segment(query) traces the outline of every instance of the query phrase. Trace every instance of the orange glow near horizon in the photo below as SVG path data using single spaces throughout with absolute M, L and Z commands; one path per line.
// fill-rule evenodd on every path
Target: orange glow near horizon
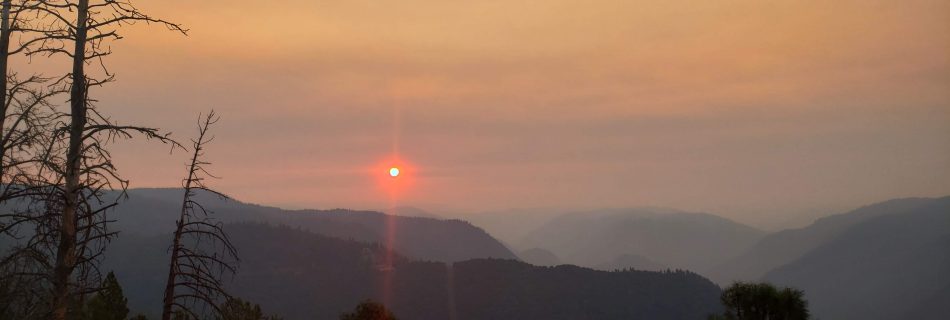
M 463 213 L 525 208 L 589 208 L 651 205 L 717 213 L 769 230 L 793 220 L 808 224 L 816 212 L 834 211 L 894 197 L 947 195 L 950 182 L 950 30 L 950 1 L 917 0 L 773 1 L 496 1 L 290 1 L 264 8 L 252 2 L 175 0 L 141 3 L 140 10 L 184 25 L 190 31 L 187 37 L 144 24 L 126 28 L 106 64 L 119 81 L 90 92 L 104 112 L 120 122 L 141 123 L 183 136 L 192 132 L 193 123 L 182 118 L 214 106 L 223 118 L 209 157 L 218 176 L 214 187 L 244 201 L 289 208 L 328 208 L 381 209 L 394 204 Z M 134 187 L 179 187 L 183 153 L 170 156 L 165 148 L 134 142 L 115 143 L 115 162 Z M 9 64 L 17 73 L 55 75 L 70 69 L 66 57 L 32 60 L 17 54 Z M 394 166 L 401 171 L 396 178 L 387 173 Z
M 377 188 L 385 194 L 391 204 L 398 199 L 405 198 L 407 194 L 411 193 L 411 189 L 415 182 L 418 170 L 411 164 L 395 155 L 392 155 L 381 160 L 372 166 L 369 171 L 374 178 Z

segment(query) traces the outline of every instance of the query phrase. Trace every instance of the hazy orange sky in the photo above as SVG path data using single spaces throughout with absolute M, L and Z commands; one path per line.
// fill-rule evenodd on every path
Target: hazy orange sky
M 398 203 L 438 210 L 476 211 L 516 207 L 560 207 L 585 208 L 651 205 L 712 212 L 763 227 L 896 197 L 950 195 L 950 1 L 438 1 L 338 0 L 234 1 L 136 1 L 144 11 L 184 24 L 191 30 L 188 38 L 145 24 L 128 28 L 108 63 L 119 82 L 91 93 L 115 119 L 160 127 L 183 139 L 192 135 L 197 113 L 213 107 L 223 116 L 208 154 L 222 179 L 212 185 L 242 200 L 288 207 L 383 208 L 391 201 L 377 183 L 385 171 L 370 169 L 391 156 L 397 140 L 400 157 L 412 165 L 413 185 L 400 196 Z M 119 166 L 135 187 L 179 185 L 186 155 L 152 143 L 121 144 L 115 153 Z M 52 72 L 34 62 L 22 70 Z

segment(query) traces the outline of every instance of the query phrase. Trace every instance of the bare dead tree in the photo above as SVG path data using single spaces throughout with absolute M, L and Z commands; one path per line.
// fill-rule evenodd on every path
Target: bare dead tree
M 36 195 L 42 191 L 37 189 L 35 183 L 37 170 L 42 164 L 41 156 L 56 114 L 54 107 L 48 100 L 64 91 L 47 89 L 43 86 L 48 79 L 33 76 L 23 80 L 18 79 L 14 73 L 7 77 L 11 86 L 6 96 L 7 100 L 3 101 L 4 112 L 0 117 L 0 150 L 0 209 L 0 235 L 16 237 L 17 231 L 21 225 L 31 221 L 30 213 L 22 211 L 23 198 Z
M 25 237 L 33 234 L 39 215 L 35 215 L 30 205 L 32 198 L 46 193 L 41 184 L 37 184 L 36 174 L 42 166 L 42 154 L 50 133 L 55 113 L 48 99 L 62 91 L 42 89 L 46 79 L 35 76 L 22 80 L 17 79 L 15 75 L 10 75 L 10 86 L 6 101 L 5 126 L 1 128 L 0 173 L 0 236 L 9 238 L 14 245 L 0 254 L 0 280 L 9 291 L 0 303 L 0 315 L 6 314 L 8 319 L 34 319 L 45 310 L 49 310 L 46 280 L 49 273 L 49 257 L 36 249 L 36 237 Z
M 9 58 L 28 49 L 30 45 L 25 39 L 31 38 L 32 22 L 26 8 L 36 4 L 31 0 L 1 0 L 0 5 L 0 237 L 10 237 L 13 245 L 0 254 L 0 318 L 11 319 L 39 319 L 50 309 L 48 295 L 49 257 L 36 248 L 35 237 L 24 241 L 21 229 L 25 229 L 28 235 L 34 229 L 37 216 L 29 210 L 30 198 L 45 193 L 41 184 L 35 183 L 42 164 L 44 146 L 49 140 L 57 114 L 51 102 L 52 98 L 66 91 L 64 87 L 48 86 L 50 79 L 37 75 L 20 78 L 17 73 L 9 70 Z M 11 43 L 19 38 L 19 44 Z
M 20 79 L 16 73 L 9 70 L 9 58 L 28 49 L 30 46 L 26 40 L 33 34 L 28 30 L 33 30 L 26 8 L 36 4 L 31 0 L 1 0 L 0 5 L 0 204 L 9 206 L 11 201 L 30 195 L 29 175 L 36 164 L 35 150 L 41 135 L 48 135 L 52 106 L 49 100 L 54 96 L 64 92 L 63 88 L 48 88 L 47 83 L 50 79 L 35 75 Z M 21 214 L 0 213 L 0 234 L 7 234 L 24 220 Z M 21 44 L 10 45 L 16 34 Z
M 48 314 L 50 308 L 48 296 L 49 290 L 49 282 L 44 281 L 48 276 L 51 265 L 44 263 L 49 261 L 48 257 L 34 256 L 42 253 L 34 250 L 28 245 L 14 247 L 10 254 L 0 259 L 0 319 L 19 319 L 23 320 L 38 319 L 44 319 Z
M 7 102 L 8 89 L 8 62 L 10 54 L 9 50 L 12 33 L 18 31 L 19 21 L 18 16 L 19 10 L 14 11 L 12 0 L 2 0 L 2 8 L 0 8 L 0 72 L 2 72 L 0 79 L 0 101 Z M 5 102 L 0 108 L 0 128 L 5 128 L 8 106 Z M 6 148 L 0 144 L 0 156 L 6 153 Z M 0 176 L 2 176 L 3 171 L 6 166 L 0 163 Z
M 198 320 L 209 312 L 220 314 L 218 299 L 230 297 L 223 288 L 222 277 L 236 272 L 237 253 L 220 222 L 214 221 L 210 211 L 196 201 L 197 193 L 201 191 L 227 199 L 227 196 L 208 188 L 204 182 L 207 177 L 215 178 L 204 168 L 211 163 L 202 160 L 205 146 L 213 141 L 214 137 L 209 135 L 209 128 L 219 120 L 212 109 L 198 124 L 199 133 L 197 138 L 192 140 L 193 154 L 189 165 L 187 178 L 183 181 L 184 193 L 180 216 L 176 223 L 168 275 L 164 296 L 162 320 L 170 320 L 175 313 L 183 313 Z
M 8 90 L 12 79 L 14 88 L 22 85 L 9 77 L 11 74 L 9 70 L 9 57 L 14 54 L 26 50 L 29 45 L 24 43 L 11 49 L 11 40 L 14 34 L 21 34 L 33 29 L 29 24 L 31 22 L 20 14 L 24 12 L 25 7 L 31 6 L 30 0 L 3 0 L 0 4 L 0 74 L 0 101 L 6 102 L 0 108 L 0 128 L 4 128 L 7 120 L 7 111 L 9 110 L 8 95 L 12 90 Z M 5 154 L 6 149 L 5 146 L 0 146 L 0 154 Z M 23 83 L 33 83 L 36 79 L 31 79 Z M 4 131 L 0 137 L 3 138 L 6 136 Z M 0 167 L 1 174 L 4 167 Z
M 120 178 L 106 145 L 117 139 L 141 135 L 177 146 L 168 136 L 153 128 L 117 124 L 97 111 L 88 91 L 113 81 L 114 77 L 105 66 L 103 58 L 111 54 L 110 41 L 121 39 L 119 28 L 140 22 L 155 23 L 185 34 L 186 30 L 174 23 L 148 16 L 127 1 L 105 0 L 36 0 L 24 5 L 21 9 L 34 14 L 33 19 L 41 22 L 26 30 L 35 36 L 20 44 L 28 57 L 65 55 L 71 59 L 72 71 L 54 83 L 69 87 L 69 111 L 60 113 L 43 159 L 42 190 L 46 190 L 45 194 L 37 196 L 39 217 L 33 243 L 43 250 L 51 251 L 50 257 L 55 257 L 52 270 L 52 319 L 67 319 L 70 301 L 95 290 L 99 284 L 98 263 L 105 245 L 115 233 L 106 227 L 111 221 L 105 213 L 117 204 L 117 199 L 103 199 L 105 190 L 125 190 L 129 182 Z M 86 67 L 96 63 L 102 76 L 93 76 Z

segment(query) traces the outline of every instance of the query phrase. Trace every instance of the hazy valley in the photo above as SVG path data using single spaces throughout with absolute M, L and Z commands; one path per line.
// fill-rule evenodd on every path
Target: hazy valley
M 654 319 L 691 319 L 718 312 L 719 287 L 737 280 L 750 281 L 763 280 L 804 289 L 816 318 L 860 317 L 866 319 L 942 319 L 948 315 L 943 303 L 950 285 L 950 250 L 950 197 L 902 199 L 888 201 L 821 218 L 805 228 L 768 233 L 713 215 L 652 208 L 604 210 L 557 215 L 526 235 L 520 245 L 510 249 L 482 229 L 460 220 L 394 216 L 369 211 L 335 210 L 284 210 L 224 200 L 206 194 L 199 196 L 231 235 L 242 257 L 240 270 L 229 284 L 234 294 L 260 304 L 267 310 L 294 319 L 333 317 L 366 298 L 388 300 L 396 313 L 412 319 L 514 319 L 527 318 L 574 319 L 597 314 L 596 319 L 622 319 L 647 314 Z M 117 209 L 119 237 L 107 252 L 104 267 L 115 271 L 127 292 L 131 309 L 151 315 L 157 312 L 151 303 L 160 296 L 161 272 L 167 259 L 168 234 L 179 189 L 134 189 Z M 393 265 L 385 265 L 383 241 L 387 224 L 395 228 Z M 391 275 L 391 297 L 386 299 L 380 285 Z

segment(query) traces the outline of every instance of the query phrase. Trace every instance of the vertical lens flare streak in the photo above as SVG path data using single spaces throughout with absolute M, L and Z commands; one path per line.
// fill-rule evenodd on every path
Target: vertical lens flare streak
M 410 182 L 403 178 L 395 179 L 400 175 L 399 165 L 401 164 L 400 157 L 400 129 L 401 123 L 400 110 L 401 105 L 399 95 L 395 92 L 391 92 L 393 113 L 392 114 L 392 158 L 389 164 L 389 179 L 384 179 L 383 186 L 388 191 L 389 197 L 389 209 L 390 211 L 398 207 L 400 194 L 404 191 L 406 184 Z M 395 212 L 390 212 L 386 217 L 385 259 L 386 269 L 382 276 L 383 280 L 381 286 L 382 292 L 383 305 L 392 305 L 393 278 L 394 272 L 394 248 L 396 240 L 397 227 L 396 222 Z
M 398 240 L 399 219 L 397 209 L 406 196 L 410 193 L 419 170 L 409 163 L 395 155 L 383 160 L 375 165 L 372 171 L 378 186 L 388 198 L 389 205 L 385 219 L 385 233 L 383 241 L 385 253 L 383 264 L 380 269 L 382 273 L 380 287 L 382 299 L 385 305 L 392 302 L 393 286 L 395 271 L 396 254 L 394 250 Z

